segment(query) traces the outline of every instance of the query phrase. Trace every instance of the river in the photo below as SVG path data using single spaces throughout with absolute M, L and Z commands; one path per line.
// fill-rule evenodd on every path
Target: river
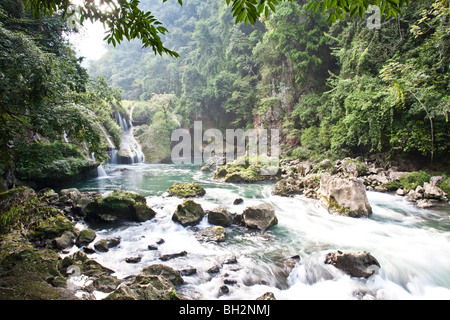
M 189 266 L 196 268 L 197 273 L 184 277 L 185 283 L 178 288 L 180 293 L 191 299 L 255 299 L 267 291 L 273 292 L 276 298 L 281 300 L 298 299 L 389 299 L 450 299 L 450 217 L 448 208 L 429 210 L 418 209 L 402 197 L 391 194 L 368 192 L 369 201 L 373 209 L 373 215 L 368 219 L 358 219 L 331 215 L 315 200 L 299 196 L 290 198 L 271 195 L 274 183 L 232 184 L 212 180 L 212 173 L 199 171 L 198 167 L 140 163 L 132 165 L 108 165 L 105 169 L 107 176 L 87 179 L 72 186 L 82 191 L 106 192 L 118 189 L 135 192 L 145 196 L 148 204 L 158 213 L 153 219 L 142 223 L 125 223 L 121 225 L 97 227 L 97 239 L 121 236 L 121 245 L 107 252 L 90 254 L 90 258 L 115 271 L 117 277 L 122 278 L 139 273 L 143 268 L 151 264 L 164 263 L 176 269 L 183 269 Z M 194 229 L 185 228 L 171 220 L 172 214 L 182 199 L 165 196 L 165 192 L 174 182 L 192 182 L 200 183 L 206 190 L 205 197 L 194 199 L 206 210 L 221 204 L 226 206 L 230 212 L 241 213 L 246 206 L 268 201 L 275 206 L 278 224 L 265 233 L 251 231 L 239 226 L 228 227 L 226 241 L 221 243 L 205 243 L 197 240 Z M 368 250 L 379 262 L 381 267 L 377 273 L 368 279 L 352 278 L 330 265 L 324 265 L 325 254 L 334 250 L 351 251 Z M 163 254 L 176 253 L 186 251 L 186 256 L 163 262 L 158 258 Z M 283 259 L 299 255 L 300 259 L 292 269 L 286 269 Z M 141 257 L 140 263 L 126 263 L 126 257 Z M 219 273 L 211 274 L 206 271 L 215 265 L 221 266 Z M 238 263 L 222 264 L 229 256 L 235 256 Z M 226 281 L 229 292 L 225 294 L 218 293 L 222 285 Z M 197 227 L 201 229 L 209 226 L 206 216 Z M 242 198 L 244 202 L 238 205 L 232 205 L 235 198 Z M 148 245 L 156 245 L 159 250 L 149 250 Z M 97 292 L 96 297 L 101 300 L 105 295 Z M 155 244 L 161 237 L 165 242 L 161 244 Z

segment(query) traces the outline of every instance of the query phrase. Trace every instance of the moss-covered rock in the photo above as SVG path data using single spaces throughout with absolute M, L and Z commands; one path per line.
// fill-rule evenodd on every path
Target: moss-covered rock
M 184 227 L 189 226 L 193 226 L 197 224 L 201 221 L 205 214 L 203 209 L 200 204 L 195 203 L 192 199 L 185 199 L 182 203 L 178 205 L 172 217 L 172 220 L 179 223 Z
M 65 231 L 74 232 L 75 229 L 72 223 L 66 216 L 59 212 L 56 215 L 48 217 L 39 221 L 36 226 L 31 228 L 27 236 L 32 239 L 53 239 L 62 236 Z
M 182 279 L 179 272 L 167 266 L 161 265 L 154 265 L 143 269 L 137 276 L 136 276 L 132 282 L 127 283 L 123 283 L 112 293 L 105 298 L 105 300 L 179 300 L 176 290 L 176 285 L 182 283 Z
M 236 183 L 243 182 L 248 183 L 262 181 L 275 180 L 279 178 L 279 174 L 274 174 L 266 175 L 262 174 L 265 166 L 262 164 L 241 164 L 234 162 L 224 165 L 226 166 L 218 166 L 214 174 L 214 178 L 226 182 Z
M 148 220 L 154 217 L 156 212 L 147 206 L 145 197 L 135 193 L 118 190 L 114 190 L 112 193 L 105 197 L 98 198 L 91 202 L 85 207 L 86 217 L 87 220 L 99 220 L 107 222 L 124 221 L 135 221 L 140 222 Z
M 86 228 L 81 231 L 77 237 L 76 240 L 75 244 L 79 247 L 84 246 L 92 242 L 96 238 L 96 234 L 95 231 L 89 228 Z
M 168 192 L 170 196 L 174 196 L 187 198 L 198 197 L 204 196 L 206 192 L 202 186 L 193 182 L 189 182 L 191 183 L 176 183 L 171 186 L 167 191 Z
M 0 236 L 0 300 L 44 300 L 67 299 L 76 299 L 72 292 L 62 288 L 65 286 L 66 279 L 61 273 L 59 269 L 61 258 L 55 251 L 47 249 L 37 249 L 32 247 L 26 238 L 18 231 L 14 231 L 6 235 Z
M 214 226 L 212 227 L 207 227 L 201 230 L 196 234 L 196 238 L 201 241 L 206 242 L 221 242 L 225 241 L 226 235 L 226 230 L 224 227 L 220 226 Z

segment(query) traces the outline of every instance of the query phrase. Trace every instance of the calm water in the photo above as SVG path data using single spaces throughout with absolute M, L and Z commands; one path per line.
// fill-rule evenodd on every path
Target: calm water
M 152 164 L 112 165 L 106 168 L 107 177 L 89 179 L 72 186 L 84 191 L 95 191 L 106 192 L 118 189 L 136 192 L 147 197 L 147 202 L 158 214 L 150 221 L 97 228 L 97 240 L 118 235 L 123 239 L 120 246 L 105 253 L 96 253 L 89 256 L 114 271 L 119 278 L 139 273 L 146 266 L 162 262 L 159 258 L 161 254 L 188 251 L 187 256 L 163 262 L 178 270 L 190 265 L 198 270 L 196 274 L 184 277 L 185 283 L 178 291 L 192 299 L 254 299 L 270 290 L 280 299 L 450 299 L 450 221 L 448 208 L 431 210 L 419 210 L 399 196 L 372 192 L 367 193 L 374 212 L 370 219 L 356 219 L 331 215 L 315 201 L 301 196 L 288 198 L 271 195 L 273 183 L 243 184 L 226 184 L 212 179 L 212 173 L 199 172 L 198 167 Z M 275 207 L 279 223 L 266 233 L 254 232 L 238 226 L 227 227 L 227 237 L 224 243 L 202 243 L 197 240 L 194 231 L 174 223 L 170 217 L 182 199 L 165 196 L 165 192 L 174 182 L 199 182 L 206 190 L 206 196 L 195 200 L 206 210 L 221 204 L 227 206 L 230 212 L 241 213 L 246 206 L 266 202 L 272 203 Z M 338 249 L 346 251 L 368 250 L 379 261 L 381 268 L 377 274 L 367 279 L 352 278 L 333 267 L 323 263 L 327 252 Z M 283 260 L 294 255 L 300 255 L 300 261 L 291 269 L 286 269 Z M 219 289 L 226 279 L 231 281 L 228 295 L 219 295 Z M 158 251 L 148 250 L 148 245 L 153 244 L 161 237 L 166 242 L 158 246 Z M 125 257 L 141 256 L 140 264 L 125 263 Z M 238 259 L 236 264 L 222 264 L 225 258 L 232 255 Z M 212 275 L 205 271 L 215 265 L 220 266 L 220 273 Z M 244 198 L 242 205 L 232 205 L 235 198 Z M 197 227 L 202 228 L 209 226 L 206 217 Z M 105 296 L 97 292 L 99 299 Z

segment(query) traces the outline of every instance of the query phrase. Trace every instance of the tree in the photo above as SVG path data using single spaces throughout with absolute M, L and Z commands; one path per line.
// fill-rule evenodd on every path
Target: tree
M 121 43 L 125 39 L 140 39 L 144 47 L 151 47 L 156 54 L 167 54 L 178 58 L 179 54 L 165 47 L 161 39 L 168 31 L 156 17 L 149 11 L 144 11 L 139 8 L 139 0 L 102 0 L 100 6 L 93 0 L 84 1 L 78 5 L 74 1 L 66 0 L 23 0 L 25 8 L 29 9 L 39 17 L 43 14 L 50 16 L 57 12 L 61 11 L 64 17 L 73 17 L 77 15 L 81 25 L 85 20 L 99 21 L 109 28 L 105 40 L 114 45 Z M 335 22 L 337 18 L 343 20 L 348 16 L 352 17 L 359 13 L 361 19 L 370 5 L 381 5 L 381 13 L 395 17 L 401 13 L 401 8 L 405 3 L 409 4 L 410 0 L 321 0 L 311 0 L 307 6 L 307 10 L 317 11 L 321 8 L 322 13 L 329 12 L 328 20 Z M 279 4 L 281 0 L 225 0 L 227 5 L 231 5 L 231 10 L 236 23 L 242 22 L 254 24 L 263 15 L 268 16 L 270 12 L 276 12 L 275 6 Z M 179 5 L 183 5 L 183 0 L 178 0 Z M 164 4 L 168 0 L 163 0 Z

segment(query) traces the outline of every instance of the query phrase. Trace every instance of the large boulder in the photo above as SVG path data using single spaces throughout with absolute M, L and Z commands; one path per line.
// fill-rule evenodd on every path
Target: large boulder
M 263 203 L 258 205 L 245 208 L 242 215 L 242 224 L 247 227 L 253 229 L 265 230 L 277 224 L 278 222 L 277 218 L 275 214 L 275 209 L 273 205 L 269 203 Z
M 320 199 L 324 202 L 328 209 L 339 214 L 351 217 L 368 217 L 372 214 L 372 209 L 369 203 L 363 183 L 359 180 L 354 178 L 346 179 L 330 175 L 326 173 L 322 175 L 318 192 Z
M 87 220 L 95 219 L 107 222 L 124 221 L 133 221 L 140 222 L 148 220 L 154 217 L 156 212 L 147 206 L 145 197 L 135 193 L 118 190 L 114 190 L 112 193 L 105 197 L 98 198 L 88 204 L 85 208 Z
M 172 217 L 172 220 L 179 223 L 184 227 L 189 226 L 194 226 L 200 222 L 204 218 L 205 213 L 203 209 L 200 204 L 198 204 L 191 199 L 185 199 L 182 203 L 178 205 Z
M 220 226 L 225 227 L 231 226 L 232 222 L 232 214 L 228 211 L 226 207 L 222 205 L 207 211 L 208 218 L 208 222 L 211 224 Z
M 344 253 L 338 250 L 338 251 L 327 253 L 325 260 L 325 264 L 330 264 L 348 274 L 353 277 L 361 277 L 368 278 L 377 272 L 380 267 L 379 263 L 369 252 L 365 251 L 360 251 L 353 253 Z

